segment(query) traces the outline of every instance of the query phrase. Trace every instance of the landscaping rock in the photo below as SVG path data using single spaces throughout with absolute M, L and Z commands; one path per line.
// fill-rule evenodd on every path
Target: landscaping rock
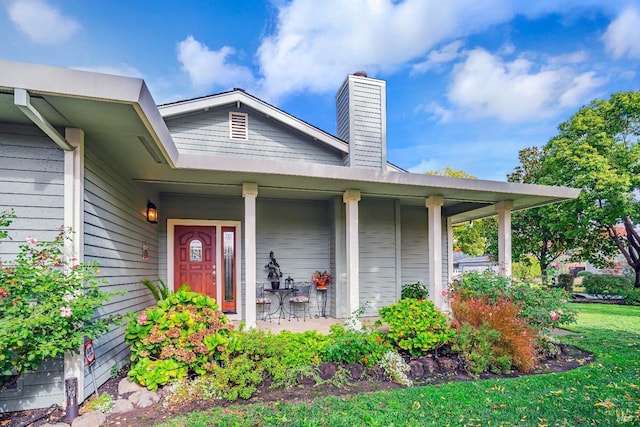
M 319 374 L 322 380 L 328 380 L 334 377 L 337 371 L 337 365 L 331 362 L 327 362 L 322 364 L 318 367 L 319 371 Z
M 438 365 L 436 361 L 431 358 L 427 358 L 425 357 L 420 360 L 422 364 L 424 372 L 430 375 L 434 374 L 438 369 Z
M 299 384 L 306 386 L 314 386 L 316 383 L 315 379 L 311 376 L 304 376 L 299 373 L 297 375 L 297 380 Z
M 437 359 L 437 363 L 440 367 L 440 368 L 446 372 L 451 372 L 455 371 L 458 367 L 458 363 L 459 362 L 454 359 L 447 357 L 441 357 Z
M 348 364 L 345 368 L 349 373 L 350 377 L 354 380 L 361 380 L 364 374 L 364 366 L 360 364 Z
M 106 415 L 101 412 L 89 412 L 77 418 L 72 422 L 71 427 L 98 427 L 102 425 L 106 420 Z
M 423 365 L 420 361 L 414 360 L 409 363 L 410 370 L 409 373 L 409 378 L 415 380 L 422 379 L 424 376 L 424 370 Z
M 145 388 L 131 381 L 127 378 L 124 378 L 119 382 L 118 387 L 118 395 L 122 395 L 138 391 L 143 389 Z
M 116 400 L 112 409 L 111 408 L 111 413 L 122 413 L 130 411 L 134 409 L 133 405 L 129 400 L 125 399 L 119 399 L 117 400 Z
M 69 427 L 69 424 L 68 424 L 60 422 L 56 423 L 47 423 L 42 425 L 41 427 Z
M 160 395 L 155 392 L 147 390 L 141 390 L 140 395 L 137 400 L 136 406 L 139 408 L 147 408 L 154 405 L 160 401 Z

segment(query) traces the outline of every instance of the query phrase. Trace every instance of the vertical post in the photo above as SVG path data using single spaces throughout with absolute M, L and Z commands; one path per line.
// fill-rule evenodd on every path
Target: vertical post
M 77 265 L 83 261 L 84 203 L 84 133 L 82 129 L 74 128 L 65 128 L 65 138 L 74 149 L 64 152 L 64 229 L 73 229 L 71 240 L 66 241 L 64 247 L 64 257 L 69 266 Z M 78 354 L 69 352 L 64 355 L 64 378 L 77 378 L 76 395 L 77 401 L 81 402 L 85 399 L 84 392 L 84 360 L 79 349 Z
M 451 218 L 447 216 L 446 220 L 447 234 L 447 275 L 446 273 L 447 281 L 445 284 L 445 289 L 449 290 L 449 285 L 453 278 L 453 226 Z M 448 302 L 448 298 L 444 297 L 443 302 L 442 311 L 447 313 L 451 313 L 450 307 Z
M 431 196 L 426 199 L 425 205 L 428 209 L 428 261 L 429 293 L 432 300 L 438 309 L 442 309 L 443 304 L 442 287 L 442 218 L 441 213 L 444 200 L 442 196 Z
M 248 328 L 256 327 L 256 200 L 258 193 L 258 186 L 254 183 L 243 183 L 243 189 L 242 193 L 244 200 L 244 234 L 245 266 L 245 321 Z
M 346 206 L 346 248 L 347 270 L 347 311 L 349 315 L 359 308 L 359 217 L 358 204 L 361 199 L 361 195 L 359 190 L 348 190 L 343 193 L 343 201 Z
M 502 201 L 496 204 L 495 208 L 498 215 L 498 248 L 499 274 L 509 278 L 512 274 L 512 252 L 511 229 L 511 212 L 513 208 L 513 201 Z

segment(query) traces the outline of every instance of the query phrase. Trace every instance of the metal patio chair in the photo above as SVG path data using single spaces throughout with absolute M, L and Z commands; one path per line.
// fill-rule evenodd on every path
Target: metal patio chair
M 256 283 L 256 302 L 257 306 L 261 308 L 261 320 L 265 320 L 267 316 L 270 311 L 271 303 L 272 302 L 270 298 L 265 296 L 264 288 L 266 284 L 262 283 Z M 266 306 L 266 312 L 264 311 Z
M 310 319 L 312 318 L 309 309 L 310 302 L 311 298 L 310 295 L 312 286 L 310 282 L 300 282 L 295 285 L 296 290 L 293 296 L 289 298 L 290 312 L 289 318 L 294 317 L 299 321 L 299 317 L 297 314 L 297 309 L 301 307 L 303 311 L 303 321 L 306 321 L 306 316 L 308 312 Z

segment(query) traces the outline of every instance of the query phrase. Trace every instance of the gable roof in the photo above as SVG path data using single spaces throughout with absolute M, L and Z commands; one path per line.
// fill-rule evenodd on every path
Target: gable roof
M 164 119 L 228 105 L 246 106 L 263 114 L 268 117 L 277 121 L 288 127 L 307 135 L 312 138 L 345 154 L 349 153 L 348 143 L 306 122 L 287 113 L 280 109 L 249 94 L 243 90 L 237 88 L 233 90 L 206 96 L 159 105 L 158 109 Z

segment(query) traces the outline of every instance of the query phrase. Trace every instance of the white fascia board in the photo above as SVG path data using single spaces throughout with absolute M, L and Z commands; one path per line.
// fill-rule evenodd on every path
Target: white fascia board
M 13 89 L 18 88 L 27 90 L 30 94 L 39 94 L 126 104 L 132 105 L 147 128 L 154 140 L 165 156 L 170 165 L 174 167 L 178 152 L 168 130 L 144 81 L 140 79 L 64 68 L 22 63 L 0 59 L 0 88 Z
M 240 103 L 278 121 L 287 126 L 305 134 L 343 153 L 348 153 L 348 144 L 341 140 L 306 123 L 256 98 L 249 95 L 242 91 L 236 90 L 233 91 L 198 99 L 174 103 L 158 107 L 161 114 L 165 119 L 202 110 L 205 110 L 231 104 Z
M 235 158 L 229 157 L 180 154 L 176 165 L 177 169 L 211 170 L 228 172 L 251 173 L 354 181 L 354 183 L 363 182 L 409 186 L 437 188 L 450 190 L 473 191 L 506 195 L 503 199 L 508 199 L 508 195 L 529 196 L 538 196 L 547 198 L 551 201 L 577 198 L 581 190 L 572 188 L 471 179 L 457 178 L 371 169 L 297 162 L 289 162 L 273 160 L 266 162 L 261 159 Z

